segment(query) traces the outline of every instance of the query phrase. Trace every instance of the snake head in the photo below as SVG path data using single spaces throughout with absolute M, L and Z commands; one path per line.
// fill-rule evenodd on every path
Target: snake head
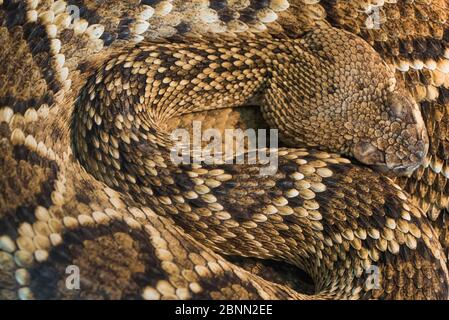
M 379 121 L 375 125 L 374 136 L 370 137 L 369 136 L 355 144 L 352 150 L 354 157 L 359 161 L 365 164 L 370 165 L 383 172 L 391 172 L 397 175 L 403 175 L 408 176 L 423 163 L 429 148 L 429 140 L 425 125 L 418 105 L 406 90 L 396 88 L 389 91 L 384 102 L 384 110 Z
M 362 163 L 395 175 L 409 175 L 424 162 L 429 146 L 429 140 L 419 107 L 405 87 L 402 81 L 396 78 L 396 69 L 390 65 L 364 40 L 343 30 L 325 26 L 311 31 L 297 41 L 291 50 L 292 54 L 284 58 L 285 65 L 277 64 L 274 69 L 276 72 L 269 83 L 273 86 L 264 101 L 265 117 L 271 126 L 278 128 L 283 143 L 292 146 L 305 146 L 338 153 L 355 158 Z

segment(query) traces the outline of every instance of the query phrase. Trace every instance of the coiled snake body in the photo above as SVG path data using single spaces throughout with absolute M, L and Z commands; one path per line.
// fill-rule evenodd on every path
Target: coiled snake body
M 396 175 L 412 173 L 419 165 L 428 166 L 427 153 L 436 144 L 432 132 L 428 135 L 412 90 L 367 42 L 354 35 L 329 25 L 316 13 L 335 12 L 328 20 L 345 27 L 338 17 L 343 1 L 323 1 L 323 5 L 294 2 L 289 10 L 287 1 L 223 3 L 219 1 L 184 3 L 163 1 L 150 8 L 147 2 L 102 4 L 86 1 L 33 1 L 23 2 L 3 1 L 1 43 L 7 43 L 1 100 L 2 197 L 0 223 L 0 298 L 214 298 L 323 298 L 446 299 L 448 295 L 448 275 L 441 231 L 436 231 L 423 210 L 425 199 L 413 199 L 389 178 L 362 165 L 367 164 Z M 166 124 L 171 117 L 247 104 L 258 103 L 268 124 L 279 129 L 282 141 L 292 148 L 279 148 L 277 171 L 272 175 L 258 175 L 264 163 L 238 165 L 200 163 L 175 165 L 169 155 L 173 144 Z M 314 281 L 315 294 L 308 295 L 251 273 L 225 259 L 227 255 L 283 261 L 306 271 Z M 82 6 L 85 17 L 69 28 L 65 21 L 67 4 Z M 74 265 L 80 272 L 80 289 L 67 286 L 67 268 Z M 280 22 L 261 34 L 245 30 L 248 26 L 259 31 L 276 16 Z M 153 37 L 167 38 L 188 28 L 190 33 L 164 42 Z M 416 4 L 385 4 L 385 11 L 412 6 Z M 221 27 L 230 32 L 217 37 L 211 34 Z M 354 164 L 337 154 L 356 158 L 361 164 Z M 13 65 L 28 65 L 19 70 L 16 82 Z M 407 186 L 414 177 L 398 181 Z M 447 3 L 439 1 L 435 13 Z M 133 19 L 120 19 L 125 13 Z M 192 36 L 201 31 L 207 36 Z

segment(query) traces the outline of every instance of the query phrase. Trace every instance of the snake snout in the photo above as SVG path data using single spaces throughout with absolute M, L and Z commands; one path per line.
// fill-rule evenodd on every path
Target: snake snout
M 403 158 L 398 160 L 396 164 L 389 163 L 387 158 L 387 166 L 391 166 L 391 170 L 395 175 L 400 176 L 410 176 L 417 168 L 423 164 L 427 155 L 429 147 L 428 138 L 427 139 L 427 133 L 422 135 L 422 139 L 417 142 L 412 148 L 413 150 L 408 157 Z
M 411 148 L 409 148 L 414 150 L 408 154 L 402 151 L 397 149 L 392 153 L 390 148 L 386 151 L 380 150 L 370 142 L 361 142 L 356 144 L 353 149 L 353 154 L 356 159 L 362 163 L 371 166 L 376 170 L 385 173 L 389 172 L 394 174 L 396 176 L 410 176 L 425 160 L 428 150 L 429 145 L 428 143 L 427 134 L 424 135 L 422 140 L 420 140 Z M 400 145 L 398 149 L 403 149 Z
M 380 129 L 384 133 L 383 137 L 377 140 L 374 144 L 382 150 L 384 154 L 384 160 L 382 164 L 377 163 L 376 166 L 384 167 L 382 171 L 388 171 L 397 176 L 409 176 L 423 163 L 427 155 L 429 148 L 429 140 L 426 127 L 419 106 L 405 89 L 399 89 L 389 94 L 387 103 L 389 114 L 389 118 L 385 123 L 385 127 Z

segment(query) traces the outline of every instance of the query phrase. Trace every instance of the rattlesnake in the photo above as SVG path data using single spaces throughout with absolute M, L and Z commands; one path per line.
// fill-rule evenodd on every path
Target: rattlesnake
M 446 207 L 445 122 L 448 80 L 447 1 L 284 1 L 54 1 L 1 1 L 0 22 L 1 55 L 0 124 L 1 143 L 0 298 L 143 298 L 147 299 L 252 298 L 276 299 L 337 298 L 448 298 L 448 280 L 445 251 L 440 242 L 445 240 L 444 215 L 438 212 Z M 269 125 L 279 128 L 283 142 L 294 147 L 278 149 L 279 167 L 274 175 L 258 176 L 262 163 L 237 165 L 221 164 L 174 165 L 170 158 L 166 122 L 173 115 L 240 105 L 249 101 L 259 103 Z M 233 263 L 227 255 L 283 261 L 305 270 L 314 280 L 315 294 L 308 295 L 260 274 L 254 274 Z M 422 163 L 411 178 L 391 178 L 343 158 L 337 152 L 394 173 L 409 173 Z M 68 267 L 80 269 L 80 289 L 67 287 Z M 373 29 L 369 14 L 378 11 L 381 26 Z M 81 17 L 72 24 L 67 9 L 78 11 Z M 424 121 L 430 138 L 429 154 L 426 158 L 428 144 Z M 421 103 L 423 120 L 414 99 Z

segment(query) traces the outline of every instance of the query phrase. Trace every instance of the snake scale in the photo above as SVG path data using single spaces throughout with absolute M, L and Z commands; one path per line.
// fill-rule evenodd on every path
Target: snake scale
M 447 299 L 449 293 L 447 263 L 448 150 L 449 72 L 448 0 L 361 0 L 355 1 L 333 0 L 313 1 L 291 0 L 124 0 L 0 0 L 0 191 L 0 299 Z M 186 121 L 200 112 L 211 123 L 255 121 L 251 111 L 236 107 L 257 104 L 267 125 L 278 129 L 283 145 L 278 151 L 278 169 L 273 175 L 258 175 L 265 162 L 239 164 L 215 163 L 174 164 L 171 158 L 170 120 Z M 300 291 L 293 283 L 301 276 L 300 268 L 314 281 L 310 292 Z M 68 266 L 76 266 L 80 273 L 80 289 L 67 287 Z M 368 270 L 376 270 L 374 282 Z

